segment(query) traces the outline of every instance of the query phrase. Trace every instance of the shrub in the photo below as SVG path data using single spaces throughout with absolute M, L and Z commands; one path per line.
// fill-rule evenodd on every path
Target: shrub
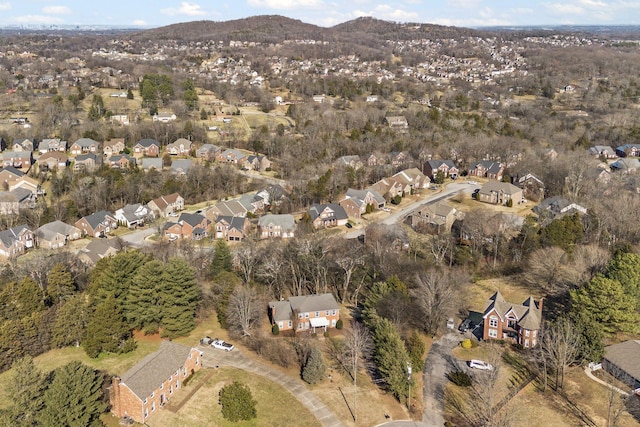
M 275 336 L 279 335 L 280 332 L 279 328 L 277 324 L 274 324 L 272 327 L 272 334 Z
M 447 378 L 453 383 L 458 386 L 463 387 L 470 387 L 472 384 L 472 380 L 470 376 L 466 373 L 462 371 L 454 371 L 447 374 Z
M 401 203 L 402 199 L 403 198 L 399 195 L 397 195 L 393 197 L 391 201 L 392 204 L 397 205 Z
M 338 321 L 337 319 L 336 325 L 336 329 L 340 329 L 339 330 L 343 329 L 343 321 L 344 320 L 340 319 Z
M 219 391 L 219 402 L 222 407 L 222 414 L 224 418 L 230 421 L 235 422 L 242 420 L 249 420 L 257 417 L 256 408 L 256 402 L 253 398 L 250 389 L 245 385 L 235 380 L 233 383 L 225 386 Z
M 310 354 L 302 371 L 302 379 L 306 382 L 310 384 L 315 384 L 321 381 L 325 375 L 326 369 L 325 363 L 324 363 L 321 352 L 315 347 L 311 350 Z
M 468 339 L 463 340 L 461 344 L 462 347 L 466 349 L 468 349 L 472 348 L 472 340 L 467 338 Z
M 513 207 L 513 200 L 511 199 L 510 198 L 507 202 L 507 207 Z

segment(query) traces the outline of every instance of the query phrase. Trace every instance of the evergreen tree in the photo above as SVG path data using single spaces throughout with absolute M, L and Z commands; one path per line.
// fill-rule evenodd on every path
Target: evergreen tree
M 426 350 L 426 346 L 417 331 L 414 331 L 411 336 L 407 339 L 406 344 L 407 351 L 411 362 L 412 367 L 417 371 L 422 371 L 424 363 L 424 354 Z
M 321 381 L 324 377 L 326 371 L 326 367 L 322 357 L 321 353 L 315 346 L 311 351 L 305 364 L 302 373 L 302 379 L 306 382 L 310 384 L 315 384 Z
M 72 295 L 76 289 L 72 276 L 64 264 L 57 263 L 50 271 L 47 277 L 47 293 L 50 299 L 54 303 L 58 303 Z
M 385 318 L 379 318 L 373 331 L 374 353 L 374 360 L 382 378 L 386 383 L 389 390 L 400 401 L 406 399 L 410 383 L 408 378 L 407 369 L 409 358 L 403 342 L 392 322 Z
M 7 418 L 3 425 L 8 425 L 24 427 L 36 425 L 39 415 L 44 407 L 44 395 L 47 384 L 46 376 L 35 366 L 32 357 L 28 356 L 15 362 L 12 367 L 13 373 L 11 381 L 7 384 L 6 393 L 10 397 L 12 401 L 7 413 Z
M 586 319 L 601 325 L 605 334 L 612 334 L 618 332 L 625 332 L 634 333 L 637 329 L 640 321 L 640 317 L 635 310 L 635 302 L 632 296 L 626 294 L 619 281 L 598 274 L 588 284 L 581 288 L 570 291 L 572 313 L 575 318 Z
M 249 420 L 257 417 L 256 406 L 256 401 L 253 399 L 251 391 L 247 386 L 235 380 L 233 383 L 225 386 L 219 391 L 219 402 L 222 407 L 222 414 L 224 418 L 230 421 L 235 422 L 242 420 Z
M 195 326 L 195 316 L 198 303 L 200 299 L 200 289 L 196 279 L 195 272 L 183 258 L 171 258 L 165 267 L 163 278 L 163 288 L 159 294 L 159 299 L 162 310 L 162 322 L 163 334 L 167 336 L 172 337 L 188 334 Z
M 103 301 L 109 296 L 113 296 L 119 303 L 123 303 L 130 288 L 134 277 L 138 269 L 148 261 L 147 256 L 138 251 L 122 251 L 112 257 L 107 257 L 100 260 L 97 264 L 92 273 L 90 280 L 89 292 L 93 300 L 92 302 L 97 304 Z
M 75 360 L 55 370 L 53 380 L 44 394 L 44 401 L 45 407 L 40 416 L 41 424 L 46 427 L 54 427 L 67 426 L 72 427 L 103 426 L 98 416 L 106 410 L 107 406 L 103 401 L 103 377 L 91 368 Z
M 128 88 L 127 93 L 127 99 L 132 100 L 134 99 L 134 95 L 131 88 Z
M 89 356 L 95 358 L 102 352 L 107 352 L 116 353 L 122 351 L 124 344 L 130 337 L 130 330 L 125 321 L 121 310 L 113 296 L 109 296 L 101 303 L 96 306 L 95 311 L 91 313 L 87 328 L 87 332 L 86 337 L 83 343 L 83 347 Z
M 622 286 L 626 294 L 633 297 L 636 305 L 636 309 L 640 311 L 640 255 L 632 253 L 619 252 L 609 263 L 606 270 L 606 276 L 619 282 Z
M 13 297 L 13 309 L 15 318 L 22 318 L 30 315 L 33 313 L 44 310 L 45 306 L 43 300 L 43 296 L 41 290 L 31 278 L 27 277 L 21 281 L 15 290 Z
M 215 276 L 224 271 L 231 272 L 233 269 L 233 260 L 231 252 L 226 242 L 222 239 L 218 239 L 215 245 L 213 257 L 211 262 L 210 271 L 212 276 Z
M 72 345 L 78 346 L 82 342 L 86 332 L 89 315 L 89 310 L 88 303 L 84 295 L 74 295 L 63 302 L 61 306 L 57 309 L 56 316 L 52 330 L 52 336 L 51 345 L 57 347 L 62 347 Z
M 163 263 L 154 259 L 140 267 L 133 278 L 131 287 L 126 297 L 125 310 L 125 315 L 130 326 L 135 329 L 143 329 L 147 328 L 151 331 L 157 331 L 159 325 L 161 321 L 163 309 L 160 298 L 160 292 L 164 286 L 164 271 L 165 267 Z

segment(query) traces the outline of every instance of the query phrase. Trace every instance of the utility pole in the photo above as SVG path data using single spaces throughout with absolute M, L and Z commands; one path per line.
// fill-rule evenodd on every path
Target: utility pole
M 410 362 L 407 362 L 408 385 L 408 394 L 407 407 L 409 411 L 409 414 L 411 414 L 411 406 L 410 402 L 411 396 L 411 384 L 412 366 Z

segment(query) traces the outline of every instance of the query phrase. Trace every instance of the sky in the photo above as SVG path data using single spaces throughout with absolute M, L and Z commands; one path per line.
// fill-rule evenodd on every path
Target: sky
M 427 23 L 462 27 L 548 25 L 640 25 L 640 0 L 397 0 L 338 0 L 193 0 L 187 1 L 155 0 L 0 0 L 0 26 L 31 25 L 100 25 L 157 27 L 175 23 L 202 20 L 224 21 L 259 15 L 281 15 L 324 27 L 328 27 L 363 16 L 369 16 L 389 21 Z

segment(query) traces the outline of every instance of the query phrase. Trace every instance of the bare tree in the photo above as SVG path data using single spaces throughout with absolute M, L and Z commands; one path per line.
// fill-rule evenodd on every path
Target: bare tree
M 244 244 L 235 252 L 234 262 L 237 268 L 242 274 L 242 278 L 245 284 L 248 284 L 253 277 L 255 271 L 259 261 L 255 246 L 255 242 L 250 239 L 242 243 Z
M 357 422 L 357 372 L 362 366 L 367 357 L 370 353 L 372 348 L 372 343 L 369 332 L 365 326 L 358 322 L 352 321 L 351 326 L 346 335 L 346 356 L 348 357 L 349 367 L 353 381 L 354 391 L 354 407 L 353 414 L 354 422 Z
M 445 270 L 431 269 L 433 270 L 418 274 L 415 279 L 417 287 L 412 292 L 422 316 L 421 324 L 426 332 L 435 335 L 440 327 L 448 316 L 459 306 L 462 294 L 460 289 L 470 280 L 466 273 L 456 270 Z
M 237 286 L 234 290 L 229 300 L 227 319 L 231 330 L 234 332 L 244 336 L 251 336 L 258 324 L 262 316 L 264 305 L 262 300 L 256 288 L 248 286 Z
M 342 303 L 348 302 L 348 291 L 352 276 L 355 269 L 359 266 L 364 265 L 364 257 L 357 255 L 352 256 L 348 255 L 345 255 L 336 260 L 336 264 L 344 271 L 344 275 L 342 283 L 342 287 L 340 290 L 340 298 Z
M 567 366 L 575 361 L 579 353 L 581 336 L 573 322 L 566 318 L 560 318 L 548 327 L 542 329 L 538 342 L 542 345 L 543 357 L 546 357 L 554 371 L 555 375 L 555 389 L 563 388 L 565 371 Z

